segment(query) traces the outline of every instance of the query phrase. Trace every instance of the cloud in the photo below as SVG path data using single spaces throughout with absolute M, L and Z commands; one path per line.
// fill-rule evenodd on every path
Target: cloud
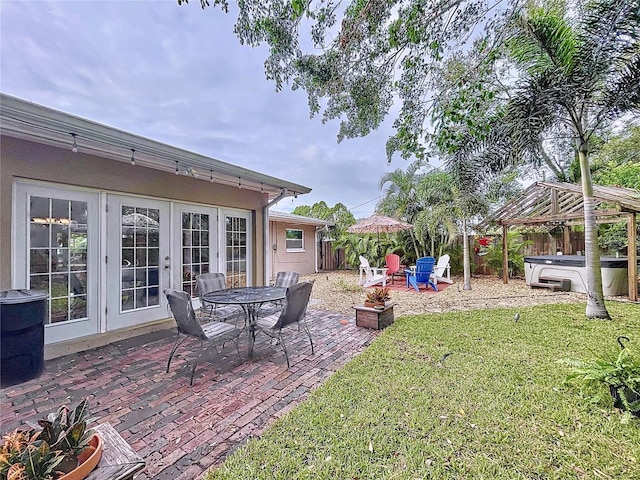
M 3 92 L 121 129 L 310 187 L 313 193 L 281 202 L 278 208 L 288 212 L 297 205 L 310 204 L 323 200 L 330 205 L 340 202 L 351 208 L 364 203 L 353 212 L 356 217 L 370 215 L 380 194 L 376 183 L 387 170 L 384 145 L 391 132 L 390 122 L 366 138 L 336 142 L 338 122 L 322 123 L 319 117 L 310 119 L 305 91 L 275 91 L 275 84 L 265 79 L 263 64 L 267 54 L 266 48 L 252 48 L 240 45 L 233 32 L 234 16 L 224 14 L 217 8 L 202 10 L 196 5 L 179 6 L 174 2 L 12 2 L 0 2 L 0 70 Z

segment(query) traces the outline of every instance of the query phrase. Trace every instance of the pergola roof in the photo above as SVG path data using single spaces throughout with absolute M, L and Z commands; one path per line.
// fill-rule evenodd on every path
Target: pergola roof
M 508 203 L 488 216 L 475 227 L 480 230 L 485 229 L 492 225 L 521 225 L 560 224 L 583 219 L 584 215 L 582 189 L 580 185 L 555 182 L 536 182 L 523 191 L 520 197 Z M 640 194 L 639 190 L 619 187 L 594 185 L 593 190 L 596 206 L 596 217 L 619 216 L 625 213 L 640 213 Z

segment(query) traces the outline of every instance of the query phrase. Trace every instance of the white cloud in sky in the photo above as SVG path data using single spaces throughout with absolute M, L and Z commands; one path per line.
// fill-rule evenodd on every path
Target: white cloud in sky
M 385 141 L 392 132 L 389 119 L 377 133 L 336 144 L 337 122 L 322 124 L 320 118 L 309 119 L 306 93 L 285 88 L 277 93 L 273 83 L 266 80 L 263 69 L 267 49 L 242 46 L 233 33 L 234 16 L 212 7 L 202 11 L 197 0 L 179 7 L 174 0 L 157 2 L 125 1 L 62 1 L 42 2 L 0 1 L 0 90 L 5 93 L 153 139 L 313 188 L 311 194 L 281 201 L 277 209 L 290 212 L 296 205 L 309 205 L 322 200 L 331 205 L 340 202 L 350 208 L 365 204 L 352 210 L 355 217 L 362 217 L 371 214 L 380 193 L 376 184 L 385 171 L 405 166 L 404 160 L 395 160 L 391 166 L 386 165 Z

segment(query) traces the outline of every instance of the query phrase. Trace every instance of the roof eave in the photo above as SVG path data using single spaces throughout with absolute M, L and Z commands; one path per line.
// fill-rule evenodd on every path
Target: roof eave
M 74 133 L 79 150 L 114 160 L 129 163 L 134 149 L 136 165 L 169 172 L 179 171 L 203 180 L 222 184 L 238 186 L 268 194 L 270 199 L 277 197 L 286 189 L 288 195 L 297 195 L 311 192 L 310 188 L 176 147 L 102 124 L 4 94 L 0 94 L 0 133 L 4 135 L 62 148 L 71 148 Z

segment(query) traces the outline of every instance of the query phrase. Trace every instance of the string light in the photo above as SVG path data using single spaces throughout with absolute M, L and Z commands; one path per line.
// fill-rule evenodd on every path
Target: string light
M 136 165 L 136 161 L 134 156 L 135 152 L 135 149 L 132 148 L 131 151 L 132 151 L 131 160 L 131 165 L 134 166 Z
M 78 151 L 78 147 L 76 141 L 76 134 L 74 133 L 70 133 L 70 134 L 73 138 L 73 142 L 71 150 L 73 153 L 77 153 Z
M 179 162 L 177 161 L 175 161 L 176 165 L 175 171 L 175 175 L 179 175 Z

